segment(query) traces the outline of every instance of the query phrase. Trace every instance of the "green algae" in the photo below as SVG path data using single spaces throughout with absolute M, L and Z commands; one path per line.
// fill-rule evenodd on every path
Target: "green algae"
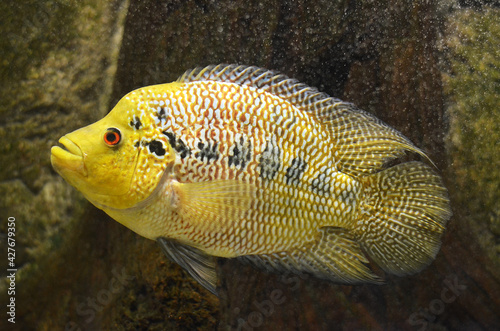
M 450 70 L 444 75 L 445 91 L 449 99 L 450 131 L 448 139 L 453 172 L 455 176 L 456 186 L 451 189 L 458 198 L 463 209 L 468 210 L 467 219 L 483 249 L 496 264 L 500 267 L 500 162 L 499 155 L 500 133 L 500 54 L 499 50 L 500 40 L 500 9 L 486 8 L 480 11 L 468 10 L 457 12 L 450 20 L 448 36 L 445 45 L 449 51 L 448 61 Z
M 0 28 L 1 35 L 0 42 L 0 53 L 2 61 L 0 63 L 0 84 L 4 86 L 14 80 L 22 80 L 27 78 L 31 67 L 40 65 L 54 47 L 61 47 L 75 39 L 75 31 L 72 24 L 77 14 L 79 7 L 75 6 L 76 2 L 61 0 L 53 0 L 42 2 L 30 0 L 19 2 L 9 2 L 5 1 L 0 4 L 1 21 Z

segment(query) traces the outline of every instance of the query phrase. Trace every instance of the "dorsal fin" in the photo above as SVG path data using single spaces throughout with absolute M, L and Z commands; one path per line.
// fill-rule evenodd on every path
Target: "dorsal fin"
M 331 133 L 335 151 L 335 159 L 339 161 L 339 171 L 355 176 L 363 176 L 380 171 L 386 162 L 404 155 L 405 151 L 412 151 L 428 159 L 426 155 L 409 140 L 400 133 L 372 115 L 355 107 L 354 105 L 332 97 L 296 80 L 270 70 L 253 66 L 233 65 L 222 64 L 209 66 L 188 71 L 176 81 L 181 82 L 208 81 L 218 81 L 250 86 L 277 96 L 287 101 L 299 109 L 309 114 L 318 120 Z

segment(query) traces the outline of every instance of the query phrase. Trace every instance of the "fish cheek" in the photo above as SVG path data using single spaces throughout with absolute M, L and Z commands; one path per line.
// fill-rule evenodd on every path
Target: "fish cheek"
M 127 149 L 119 148 L 117 149 L 109 149 L 98 155 L 94 158 L 88 157 L 87 167 L 89 174 L 89 185 L 95 194 L 115 196 L 127 194 L 129 192 L 133 176 L 137 162 L 137 152 L 132 149 Z
M 175 152 L 167 142 L 157 139 L 153 139 L 148 141 L 142 141 L 140 145 L 135 145 L 138 151 L 135 168 L 130 187 L 130 194 L 134 195 L 138 201 L 142 201 L 150 196 L 164 177 L 165 171 L 171 171 L 175 161 Z

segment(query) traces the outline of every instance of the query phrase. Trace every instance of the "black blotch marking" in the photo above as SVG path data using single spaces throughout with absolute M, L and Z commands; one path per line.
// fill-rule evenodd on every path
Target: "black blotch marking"
M 177 152 L 182 159 L 191 154 L 191 151 L 189 147 L 184 143 L 182 139 L 178 138 L 177 138 L 175 134 L 171 132 L 163 131 L 162 133 L 166 135 L 172 148 Z
M 166 113 L 165 107 L 163 107 L 158 111 L 157 116 L 160 121 L 167 118 Z
M 161 156 L 165 155 L 166 152 L 161 141 L 156 140 L 152 140 L 152 141 L 147 143 L 147 145 L 149 149 L 150 152 L 155 154 L 159 156 Z
M 251 159 L 251 150 L 252 146 L 250 141 L 245 142 L 244 138 L 240 136 L 240 140 L 235 142 L 234 146 L 232 151 L 233 155 L 229 155 L 228 164 L 230 168 L 233 164 L 236 167 L 240 167 L 240 169 L 243 169 Z
M 134 145 L 134 147 L 138 148 L 140 145 L 140 141 L 136 141 Z
M 281 157 L 281 153 L 280 149 L 276 144 L 276 143 L 271 141 L 267 141 L 265 149 L 262 153 L 259 159 L 259 164 L 258 166 L 260 174 L 260 177 L 271 180 L 275 177 L 280 167 Z
M 133 119 L 134 120 L 130 121 L 130 126 L 135 128 L 137 131 L 142 125 L 142 124 L 139 118 L 138 118 L 134 115 Z
M 320 194 L 321 195 L 326 196 L 330 195 L 330 186 L 331 180 L 330 171 L 328 168 L 325 172 L 320 174 L 314 179 L 313 180 L 311 184 L 311 191 L 316 194 Z
M 200 141 L 197 146 L 200 150 L 200 151 L 196 153 L 196 157 L 200 159 L 203 162 L 206 157 L 206 162 L 209 163 L 212 161 L 218 160 L 219 156 L 219 153 L 217 148 L 218 144 L 218 142 L 213 143 L 209 141 L 204 142 Z
M 292 160 L 292 164 L 287 168 L 285 176 L 286 180 L 286 184 L 298 185 L 300 183 L 300 179 L 305 170 L 307 166 L 307 164 L 304 160 L 299 157 L 297 157 Z
M 176 144 L 176 137 L 174 133 L 170 132 L 163 131 L 162 133 L 166 135 L 172 148 L 174 148 L 175 150 Z
M 175 150 L 179 153 L 180 156 L 183 160 L 186 156 L 190 155 L 191 151 L 188 146 L 184 143 L 182 139 L 178 138 L 176 142 L 176 146 Z

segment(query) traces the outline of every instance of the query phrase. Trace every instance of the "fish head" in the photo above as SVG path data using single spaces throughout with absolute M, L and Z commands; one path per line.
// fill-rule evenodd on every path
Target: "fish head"
M 166 137 L 153 125 L 154 121 L 149 114 L 147 95 L 144 91 L 136 90 L 123 97 L 109 114 L 99 121 L 65 135 L 58 142 L 64 147 L 54 146 L 51 150 L 51 162 L 55 170 L 70 184 L 80 191 L 88 200 L 101 209 L 120 209 L 131 208 L 150 196 L 161 180 L 165 171 L 175 160 L 175 153 L 170 146 Z

